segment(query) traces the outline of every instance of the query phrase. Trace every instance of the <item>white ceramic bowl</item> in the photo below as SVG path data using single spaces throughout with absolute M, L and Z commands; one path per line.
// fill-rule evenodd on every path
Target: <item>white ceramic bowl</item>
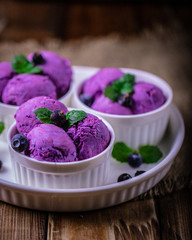
M 123 68 L 122 71 L 125 73 L 129 73 L 135 75 L 136 82 L 142 81 L 152 83 L 154 84 L 162 90 L 167 99 L 163 105 L 157 109 L 153 111 L 146 113 L 134 115 L 116 115 L 104 113 L 94 110 L 89 107 L 80 101 L 79 96 L 81 92 L 84 81 L 77 85 L 74 92 L 72 99 L 72 107 L 81 109 L 92 114 L 100 116 L 109 122 L 112 126 L 115 132 L 116 141 L 123 141 L 129 146 L 136 149 L 140 146 L 149 144 L 152 145 L 157 145 L 162 138 L 166 130 L 170 115 L 170 109 L 172 101 L 173 95 L 171 87 L 161 78 L 153 74 L 140 70 Z
M 11 146 L 11 140 L 13 136 L 17 133 L 16 125 L 14 122 L 9 129 L 7 137 L 8 137 L 8 142 L 11 158 L 13 169 L 14 169 L 16 182 L 24 185 L 29 186 L 44 188 L 84 188 L 100 186 L 104 184 L 107 180 L 110 164 L 110 158 L 115 137 L 114 132 L 110 124 L 103 120 L 109 130 L 111 135 L 111 139 L 109 144 L 107 148 L 102 152 L 94 157 L 76 162 L 56 163 L 44 162 L 36 160 L 32 158 L 28 157 L 21 153 L 16 152 Z
M 5 141 L 7 140 L 7 133 L 9 128 L 12 124 L 15 121 L 14 116 L 16 112 L 19 107 L 20 106 L 16 106 L 2 103 L 1 101 L 0 104 L 0 121 L 3 121 L 5 125 L 5 129 L 4 130 L 0 136 L 0 140 Z M 61 102 L 67 106 L 67 107 L 71 106 L 71 100 L 72 94 L 74 90 L 74 84 L 72 83 L 69 90 L 68 91 L 65 95 L 58 99 L 57 100 Z

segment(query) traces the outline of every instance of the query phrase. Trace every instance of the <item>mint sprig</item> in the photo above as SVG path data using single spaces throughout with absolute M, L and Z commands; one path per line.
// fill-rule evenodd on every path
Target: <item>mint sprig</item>
M 82 120 L 87 117 L 87 115 L 84 111 L 80 110 L 73 110 L 68 112 L 67 111 L 66 117 L 66 121 L 64 127 L 63 125 L 63 129 L 66 129 L 70 127 L 74 124 Z M 53 112 L 46 108 L 39 108 L 34 111 L 34 112 L 37 118 L 43 123 L 49 124 L 53 124 L 51 120 L 51 115 Z
M 131 74 L 125 74 L 125 75 L 116 81 L 113 82 L 112 86 L 107 86 L 104 91 L 104 96 L 109 98 L 110 99 L 115 102 L 118 101 L 119 96 L 123 94 L 129 94 L 133 93 L 133 88 L 135 84 L 135 76 Z
M 128 155 L 133 153 L 134 151 L 133 149 L 129 147 L 123 142 L 116 142 L 113 147 L 112 153 L 112 157 L 123 163 L 123 162 L 127 162 L 127 159 Z
M 36 116 L 42 123 L 51 124 L 52 124 L 52 122 L 50 118 L 50 117 L 52 113 L 53 112 L 46 108 L 39 108 L 34 111 L 34 112 Z
M 156 163 L 163 155 L 159 148 L 155 146 L 146 145 L 144 146 L 140 146 L 138 150 L 139 154 L 142 156 L 144 164 L 145 163 Z
M 42 69 L 39 67 L 35 67 L 33 63 L 33 62 L 28 61 L 28 60 L 25 56 L 21 55 L 18 55 L 14 57 L 11 61 L 11 65 L 14 71 L 20 74 L 25 73 L 34 74 L 42 72 Z
M 0 124 L 0 135 L 2 133 L 5 128 L 5 126 L 4 122 L 1 121 Z
M 127 159 L 130 154 L 134 153 L 138 153 L 142 156 L 143 162 L 144 163 L 148 164 L 155 163 L 161 159 L 163 155 L 161 151 L 157 146 L 149 145 L 140 146 L 137 151 L 127 146 L 125 143 L 121 142 L 116 142 L 113 147 L 112 156 L 114 158 L 118 161 L 121 162 L 127 162 Z
M 73 111 L 69 111 L 66 115 L 67 125 L 68 129 L 70 127 L 77 122 L 81 121 L 82 120 L 87 117 L 87 115 L 84 111 L 80 110 L 71 110 Z

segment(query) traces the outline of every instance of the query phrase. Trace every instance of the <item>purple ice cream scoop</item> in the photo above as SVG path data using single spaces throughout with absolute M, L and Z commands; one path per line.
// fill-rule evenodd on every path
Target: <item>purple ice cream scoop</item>
M 17 129 L 20 132 L 18 133 L 24 134 L 26 135 L 32 128 L 40 124 L 42 124 L 38 118 L 35 115 L 34 111 L 39 108 L 46 108 L 50 110 L 50 111 L 61 110 L 65 112 L 68 112 L 67 107 L 62 103 L 56 100 L 49 97 L 42 96 L 40 97 L 36 97 L 29 100 L 24 103 L 20 106 L 16 112 L 15 116 Z
M 7 84 L 9 80 L 13 77 L 14 73 L 10 63 L 8 62 L 4 62 L 0 63 L 0 98 L 1 100 L 2 93 L 4 88 Z
M 136 114 L 145 113 L 156 109 L 163 105 L 165 103 L 166 99 L 161 89 L 157 87 L 153 84 L 144 82 L 138 82 L 134 87 L 134 92 L 132 97 L 133 99 L 133 105 L 132 109 L 134 114 Z
M 29 146 L 25 153 L 27 155 L 40 161 L 57 162 L 69 162 L 78 161 L 76 148 L 73 142 L 66 132 L 61 128 L 51 124 L 41 124 L 41 125 L 34 127 L 27 135 L 28 140 L 29 142 Z
M 57 98 L 56 91 L 56 89 L 54 85 L 50 79 L 46 76 L 39 75 L 33 74 L 20 74 L 15 76 L 8 82 L 3 91 L 2 97 L 2 101 L 7 104 L 15 105 L 19 106 L 23 103 L 31 98 L 39 96 L 48 96 L 55 99 Z
M 48 51 L 40 51 L 37 53 L 30 53 L 28 57 L 29 61 L 34 61 L 34 63 L 38 66 L 42 68 L 43 74 L 47 75 L 52 81 L 55 85 L 57 90 L 57 94 L 58 98 L 59 98 L 65 94 L 68 90 L 70 86 L 72 79 L 72 71 L 71 62 L 66 58 L 64 58 L 60 56 L 55 53 Z M 38 54 L 43 58 L 39 61 L 40 60 L 35 61 L 35 57 L 33 56 Z
M 85 81 L 82 92 L 91 96 L 94 96 L 95 98 L 99 95 L 103 94 L 105 87 L 109 85 L 116 80 L 117 80 L 123 76 L 124 74 L 120 69 L 114 68 L 104 68 L 100 70 L 86 81 Z
M 71 138 L 76 146 L 78 159 L 81 160 L 89 158 L 94 156 L 100 153 L 108 146 L 110 139 L 110 133 L 106 125 L 97 117 L 91 114 L 87 114 L 86 118 L 73 125 L 69 128 L 67 132 L 68 134 Z
M 125 115 L 131 115 L 132 113 L 131 109 L 127 107 L 125 107 L 121 105 L 117 102 L 114 102 L 112 101 L 108 98 L 103 95 L 102 95 L 96 99 L 92 105 L 91 108 L 97 111 L 110 114 Z

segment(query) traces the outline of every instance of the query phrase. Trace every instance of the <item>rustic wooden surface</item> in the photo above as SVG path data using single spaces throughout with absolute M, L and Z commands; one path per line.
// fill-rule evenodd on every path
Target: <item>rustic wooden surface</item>
M 72 213 L 64 213 L 44 212 L 21 208 L 0 202 L 0 240 L 6 240 L 47 239 L 82 240 L 86 239 L 121 240 L 129 239 L 138 240 L 192 240 L 192 169 L 191 158 L 192 154 L 191 97 L 192 84 L 191 57 L 191 37 L 189 33 L 183 30 L 183 26 L 178 23 L 172 28 L 168 28 L 158 25 L 154 31 L 143 31 L 141 35 L 127 38 L 114 34 L 100 38 L 86 37 L 79 40 L 65 41 L 53 38 L 39 42 L 33 39 L 30 39 L 17 42 L 13 41 L 0 41 L 0 61 L 10 60 L 13 55 L 20 54 L 26 54 L 35 50 L 45 49 L 54 51 L 70 59 L 73 65 L 78 65 L 102 67 L 106 67 L 110 66 L 136 68 L 148 71 L 158 75 L 163 78 L 170 84 L 173 89 L 174 95 L 174 102 L 181 112 L 184 119 L 186 131 L 185 138 L 181 149 L 176 157 L 173 165 L 165 178 L 152 189 L 133 200 L 110 208 L 95 211 Z

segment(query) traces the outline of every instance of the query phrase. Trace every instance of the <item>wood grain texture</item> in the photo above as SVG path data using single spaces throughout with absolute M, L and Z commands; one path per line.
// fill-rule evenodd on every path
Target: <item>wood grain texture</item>
M 16 207 L 0 202 L 0 239 L 3 240 L 17 240 L 38 239 L 46 239 L 47 231 L 46 233 L 47 227 L 47 213 L 40 212 L 36 212 L 34 211 Z
M 188 189 L 160 198 L 159 199 L 159 219 L 161 227 L 162 239 L 163 240 L 191 240 L 192 238 L 192 189 Z
M 79 239 L 83 240 L 92 239 L 112 240 L 125 239 L 146 239 L 150 240 L 154 239 L 159 240 L 159 224 L 157 218 L 155 206 L 153 199 L 142 201 L 130 202 L 116 206 L 111 208 L 95 211 L 69 214 L 71 213 L 57 213 L 49 214 L 48 229 L 48 240 L 66 239 L 75 240 Z

